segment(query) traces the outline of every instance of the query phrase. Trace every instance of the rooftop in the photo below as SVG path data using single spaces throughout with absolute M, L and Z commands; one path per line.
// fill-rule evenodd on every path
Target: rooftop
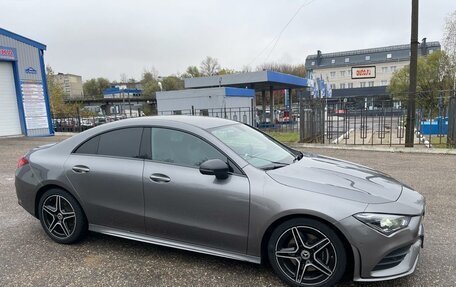
M 18 34 L 14 33 L 2 28 L 0 28 L 0 34 L 18 41 L 35 47 L 41 50 L 46 50 L 46 45 L 43 44 L 25 37 Z
M 409 43 L 404 45 L 398 45 L 374 48 L 355 50 L 330 53 L 319 53 L 307 56 L 305 65 L 307 69 L 335 67 L 359 65 L 367 65 L 371 64 L 389 62 L 408 61 L 410 57 L 410 47 Z M 426 55 L 436 50 L 440 50 L 441 46 L 439 42 L 436 41 L 432 42 L 427 42 L 424 38 L 419 47 L 419 55 Z
M 195 88 L 223 87 L 223 86 L 254 89 L 256 91 L 269 90 L 271 86 L 274 90 L 285 89 L 304 88 L 308 86 L 307 79 L 296 76 L 273 71 L 257 71 L 259 72 L 238 73 L 234 74 L 220 75 L 205 77 L 187 78 L 184 80 L 186 89 Z

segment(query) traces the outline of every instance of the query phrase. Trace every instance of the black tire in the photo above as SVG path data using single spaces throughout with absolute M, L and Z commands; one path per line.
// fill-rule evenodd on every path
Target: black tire
M 41 196 L 39 203 L 38 215 L 42 226 L 47 235 L 53 240 L 58 243 L 65 244 L 72 244 L 84 238 L 87 233 L 88 226 L 86 217 L 80 205 L 74 197 L 64 190 L 58 189 L 50 189 Z
M 275 228 L 268 242 L 267 249 L 269 262 L 275 273 L 286 283 L 290 286 L 301 287 L 303 286 L 310 287 L 333 286 L 339 282 L 345 273 L 347 262 L 347 257 L 345 248 L 340 238 L 332 228 L 325 224 L 317 220 L 305 218 L 297 218 L 286 221 Z M 303 243 L 296 245 L 295 243 L 295 237 L 297 241 Z

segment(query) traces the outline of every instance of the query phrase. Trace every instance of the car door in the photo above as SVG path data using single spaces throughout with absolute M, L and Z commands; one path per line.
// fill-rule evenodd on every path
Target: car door
M 144 233 L 144 202 L 143 197 L 142 174 L 145 161 L 139 157 L 141 139 L 143 131 L 142 126 L 132 128 L 124 128 L 110 131 L 94 137 L 84 143 L 71 154 L 65 164 L 66 175 L 76 191 L 83 200 L 85 212 L 90 224 L 105 226 L 130 231 Z
M 152 149 L 151 160 L 145 160 L 144 171 L 144 187 L 146 232 L 153 236 L 235 252 L 245 253 L 247 241 L 249 212 L 249 181 L 238 169 L 233 171 L 227 179 L 221 181 L 213 176 L 200 174 L 199 165 L 206 160 L 210 159 L 219 158 L 227 162 L 228 158 L 212 145 L 201 138 L 183 131 L 164 128 L 152 128 L 151 137 L 151 143 Z

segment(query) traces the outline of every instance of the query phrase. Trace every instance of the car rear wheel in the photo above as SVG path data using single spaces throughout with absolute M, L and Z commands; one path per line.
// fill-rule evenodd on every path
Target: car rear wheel
M 39 206 L 39 217 L 43 228 L 49 237 L 56 242 L 64 244 L 71 244 L 83 238 L 87 232 L 87 221 L 80 205 L 68 192 L 58 189 L 50 189 L 44 193 L 40 199 Z
M 270 264 L 277 275 L 285 282 L 292 286 L 310 286 L 314 287 L 335 285 L 344 275 L 347 261 L 345 248 L 341 240 L 333 229 L 319 221 L 311 219 L 301 218 L 289 220 L 279 225 L 273 232 L 268 243 L 268 255 Z

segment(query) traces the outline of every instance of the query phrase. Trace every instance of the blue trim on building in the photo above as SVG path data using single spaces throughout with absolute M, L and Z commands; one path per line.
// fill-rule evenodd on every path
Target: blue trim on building
M 109 88 L 102 91 L 103 95 L 108 95 L 124 93 L 142 94 L 143 91 L 138 89 L 121 89 L 117 87 L 113 87 L 115 88 Z
M 46 50 L 46 45 L 43 44 L 25 37 L 14 33 L 9 31 L 2 28 L 0 28 L 0 34 L 24 43 L 42 50 Z
M 243 89 L 237 88 L 225 87 L 225 95 L 229 97 L 254 97 L 255 93 L 255 90 L 251 89 Z
M 44 51 L 39 49 L 38 48 L 38 53 L 40 64 L 41 74 L 42 78 L 42 82 L 43 88 L 46 107 L 48 120 L 49 130 L 49 135 L 54 135 L 53 123 L 52 120 L 50 106 L 50 102 L 46 77 L 46 71 L 44 63 Z
M 0 62 L 11 62 L 12 64 L 14 82 L 16 93 L 16 97 L 19 115 L 20 117 L 21 130 L 22 134 L 27 135 L 27 131 L 25 119 L 25 113 L 23 108 L 22 97 L 19 74 L 17 59 L 17 52 L 15 48 L 9 47 L 0 47 L 0 48 L 4 48 L 11 49 L 15 55 L 14 59 L 0 59 Z
M 21 130 L 22 134 L 27 135 L 27 129 L 26 125 L 24 107 L 23 109 L 22 93 L 20 83 L 19 72 L 18 67 L 17 52 L 15 48 L 9 47 L 0 47 L 1 48 L 5 48 L 10 49 L 14 52 L 15 59 L 0 59 L 0 61 L 8 62 L 12 62 L 13 75 L 16 93 L 16 97 L 19 115 L 20 122 L 21 126 Z
M 289 84 L 303 87 L 307 87 L 308 85 L 308 81 L 307 79 L 292 75 L 277 72 L 271 71 L 267 71 L 267 80 L 270 82 L 275 82 L 285 84 Z
M 22 133 L 27 136 L 28 135 L 26 122 L 25 117 L 25 113 L 23 104 L 23 100 L 21 87 L 20 83 L 18 66 L 17 61 L 13 61 L 13 69 L 16 92 L 16 93 L 18 108 L 20 119 Z

